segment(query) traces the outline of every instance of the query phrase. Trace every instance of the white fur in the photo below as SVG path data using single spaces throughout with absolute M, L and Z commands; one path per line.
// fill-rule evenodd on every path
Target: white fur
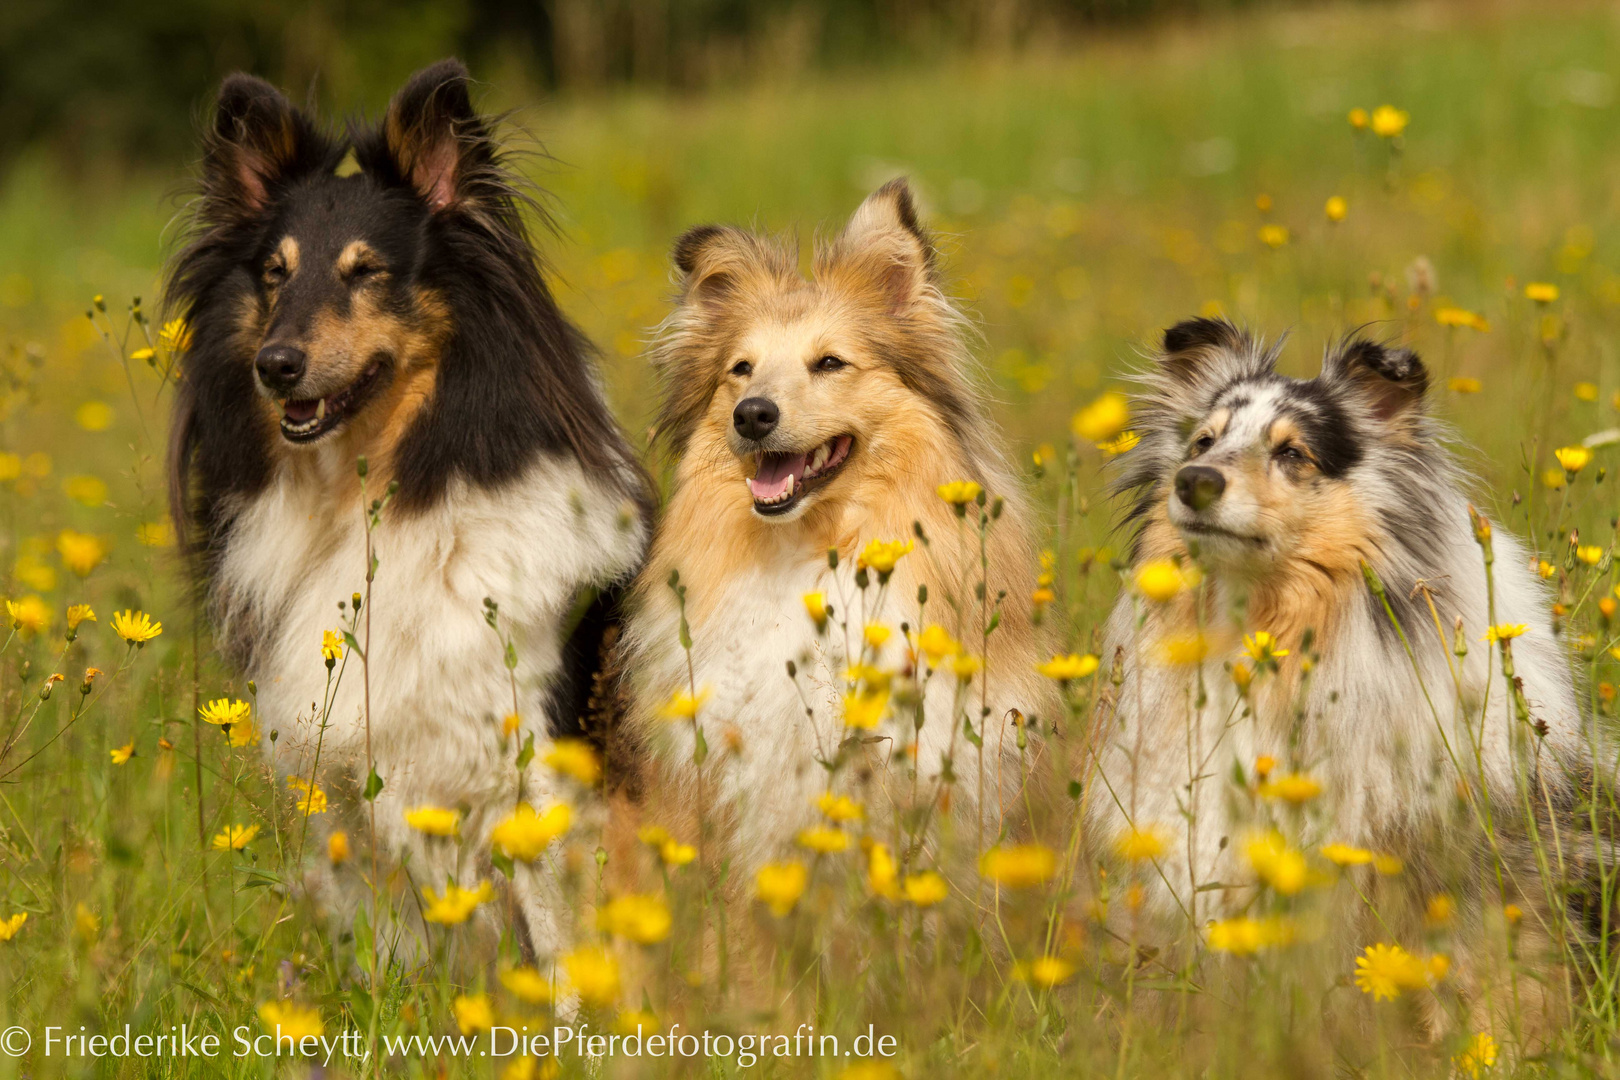
M 1535 739 L 1514 717 L 1496 646 L 1480 641 L 1489 624 L 1483 555 L 1472 534 L 1463 497 L 1447 491 L 1434 511 L 1444 528 L 1444 542 L 1430 556 L 1444 571 L 1434 577 L 1461 618 L 1470 651 L 1461 666 L 1462 695 L 1456 692 L 1426 606 L 1416 602 L 1418 624 L 1403 627 L 1417 654 L 1421 683 L 1399 642 L 1379 632 L 1372 609 L 1356 594 L 1342 607 L 1310 686 L 1299 758 L 1325 791 L 1307 821 L 1306 845 L 1335 841 L 1368 848 L 1400 826 L 1430 821 L 1455 794 L 1458 775 L 1477 784 L 1476 739 L 1491 799 L 1515 804 L 1515 745 L 1529 756 Z M 1149 904 L 1160 916 L 1200 921 L 1236 910 L 1251 894 L 1245 889 L 1192 893 L 1197 884 L 1253 880 L 1242 851 L 1244 825 L 1227 793 L 1235 763 L 1252 776 L 1255 759 L 1264 753 L 1286 761 L 1292 713 L 1244 717 L 1226 665 L 1243 655 L 1241 648 L 1205 658 L 1200 675 L 1209 697 L 1202 710 L 1195 707 L 1196 666 L 1170 667 L 1158 661 L 1154 636 L 1137 630 L 1141 600 L 1126 591 L 1109 618 L 1105 658 L 1124 649 L 1125 673 L 1115 722 L 1106 734 L 1100 769 L 1109 786 L 1087 799 L 1096 828 L 1106 839 L 1131 823 L 1161 829 L 1170 841 L 1161 865 L 1168 890 L 1153 879 Z M 1545 749 L 1563 766 L 1577 768 L 1590 760 L 1588 733 L 1576 700 L 1567 657 L 1550 629 L 1547 594 L 1517 540 L 1498 528 L 1494 534 L 1496 623 L 1526 623 L 1530 630 L 1511 644 L 1532 717 L 1548 724 Z M 1229 611 L 1225 586 L 1217 575 L 1215 610 Z
M 882 771 L 871 791 L 855 791 L 880 823 L 886 819 L 884 786 L 897 784 L 908 772 L 900 750 L 909 739 L 892 715 L 873 731 L 849 732 L 843 724 L 846 659 L 844 598 L 848 599 L 849 648 L 860 653 L 863 622 L 885 622 L 894 632 L 875 662 L 890 671 L 901 667 L 906 647 L 899 624 L 918 629 L 917 583 L 902 559 L 881 599 L 874 575 L 863 606 L 851 559 L 830 571 L 824 552 L 799 551 L 785 544 L 768 561 L 728 576 L 721 597 L 702 598 L 714 616 L 692 623 L 692 663 L 697 689 L 711 692 L 699 713 L 712 754 L 704 770 L 706 813 L 736 823 L 730 851 L 735 873 L 747 877 L 762 863 L 789 853 L 799 830 L 818 821 L 815 799 L 829 788 L 828 773 L 817 760 L 831 760 L 847 734 L 882 737 L 873 747 Z M 919 791 L 930 792 L 946 755 L 952 753 L 957 780 L 951 795 L 956 827 L 970 829 L 978 792 L 978 752 L 960 733 L 965 711 L 979 728 L 980 688 L 977 679 L 959 701 L 955 676 L 946 669 L 930 676 L 925 696 L 925 723 L 917 736 Z M 989 719 L 984 722 L 984 837 L 991 843 L 1003 810 L 1011 810 L 1019 789 L 1020 765 L 1014 734 L 1005 718 L 1010 708 L 1033 716 L 1050 694 L 1032 672 L 990 671 Z M 679 645 L 677 608 L 667 589 L 630 622 L 627 637 L 639 701 L 655 706 L 689 684 L 685 654 Z M 689 723 L 651 720 L 654 727 L 653 749 L 665 763 L 664 773 L 691 794 L 693 739 Z M 804 606 L 803 595 L 822 590 L 837 611 L 825 634 L 818 634 Z M 941 597 L 930 601 L 926 620 L 951 625 Z M 802 700 L 785 668 L 790 659 L 797 665 Z M 840 792 L 850 791 L 852 768 L 831 785 Z M 726 732 L 735 732 L 740 745 L 734 757 L 725 749 Z M 701 598 L 688 595 L 689 608 Z
M 374 535 L 378 564 L 369 610 L 371 752 L 385 786 L 374 807 L 378 840 L 395 857 L 409 854 L 412 882 L 443 891 L 447 875 L 466 885 L 488 876 L 488 835 L 518 801 L 517 740 L 502 740 L 501 721 L 513 708 L 513 692 L 500 641 L 484 619 L 484 597 L 498 601 L 501 626 L 517 641 L 519 710 L 524 731 L 535 734 L 536 759 L 523 779 L 523 797 L 540 809 L 568 794 L 539 760 L 549 744 L 543 694 L 558 665 L 562 622 L 581 587 L 620 580 L 636 569 L 647 537 L 639 518 L 615 489 L 585 475 L 576 461 L 543 457 L 518 479 L 492 491 L 454 480 L 440 502 L 416 514 L 387 510 Z M 324 737 L 313 722 L 328 690 L 320 648 L 323 632 L 339 626 L 338 603 L 365 589 L 365 537 L 360 500 L 336 500 L 330 493 L 345 465 L 320 451 L 287 467 L 235 516 L 213 589 L 223 636 L 247 630 L 255 642 L 250 677 L 257 679 L 259 725 L 277 772 L 309 777 L 318 741 L 322 776 L 360 824 L 369 820 L 357 796 L 366 776 L 365 679 L 359 656 L 349 655 L 328 712 Z M 535 948 L 548 952 L 564 939 L 548 875 L 537 867 L 520 875 L 518 894 Z M 403 821 L 404 810 L 425 804 L 465 808 L 463 847 L 417 835 Z M 365 645 L 367 615 L 363 612 L 358 638 Z

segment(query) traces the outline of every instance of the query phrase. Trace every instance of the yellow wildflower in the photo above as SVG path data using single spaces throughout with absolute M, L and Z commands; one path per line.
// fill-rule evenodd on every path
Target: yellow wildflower
M 667 904 L 661 897 L 654 895 L 631 894 L 611 899 L 598 913 L 598 929 L 643 945 L 656 944 L 668 937 L 672 926 L 672 916 Z
M 561 963 L 567 979 L 584 1003 L 603 1007 L 612 1004 L 620 992 L 621 981 L 617 963 L 606 950 L 598 946 L 584 946 L 562 957 Z
M 843 700 L 844 721 L 845 727 L 868 730 L 874 728 L 880 723 L 887 709 L 890 694 L 884 689 L 866 689 L 845 694 Z
M 330 663 L 341 659 L 343 655 L 343 640 L 341 634 L 335 631 L 323 631 L 321 647 L 322 659 Z
M 693 694 L 687 689 L 677 690 L 660 710 L 660 715 L 669 720 L 694 720 L 697 714 L 712 692 L 707 686 Z
M 956 480 L 938 486 L 936 490 L 938 495 L 946 502 L 957 507 L 962 507 L 978 498 L 984 489 L 977 482 L 962 480 Z
M 553 991 L 550 982 L 531 965 L 499 970 L 498 977 L 502 985 L 517 998 L 531 1005 L 543 1005 L 553 1001 Z
M 1268 247 L 1274 249 L 1278 249 L 1284 246 L 1289 242 L 1290 236 L 1289 230 L 1284 226 L 1273 223 L 1269 223 L 1260 227 L 1257 234 L 1260 241 Z
M 756 898 L 768 906 L 775 917 L 783 917 L 791 912 L 804 892 L 808 882 L 808 870 L 804 864 L 796 861 L 769 863 L 760 868 L 756 874 Z
M 1567 473 L 1574 474 L 1580 472 L 1591 460 L 1593 455 L 1591 450 L 1585 446 L 1575 445 L 1558 448 L 1553 452 L 1559 464 Z
M 6 600 L 6 608 L 12 627 L 23 633 L 34 634 L 40 633 L 50 625 L 50 609 L 39 596 L 31 594 L 15 601 Z
M 1427 974 L 1421 961 L 1399 945 L 1379 943 L 1366 948 L 1361 956 L 1356 959 L 1354 980 L 1357 987 L 1377 1000 L 1394 999 L 1405 990 L 1423 986 L 1427 981 Z
M 1343 196 L 1334 195 L 1329 197 L 1324 205 L 1324 212 L 1329 222 L 1338 223 L 1344 221 L 1348 212 L 1348 202 Z
M 291 1039 L 295 1047 L 306 1038 L 319 1038 L 325 1033 L 319 1010 L 289 1001 L 272 1001 L 260 1005 L 257 1012 L 268 1033 L 279 1039 Z
M 1481 640 L 1487 642 L 1494 643 L 1513 639 L 1526 633 L 1529 629 L 1527 624 L 1509 624 L 1505 623 L 1491 626 Z
M 335 865 L 339 865 L 347 861 L 351 855 L 350 842 L 347 833 L 341 830 L 335 830 L 328 836 L 328 854 L 330 862 Z
M 1433 314 L 1439 324 L 1452 328 L 1465 327 L 1484 333 L 1490 332 L 1490 325 L 1483 315 L 1458 307 L 1439 307 Z M 1452 379 L 1452 383 L 1463 381 L 1477 383 L 1477 380 L 1468 380 Z M 1458 389 L 1455 385 L 1452 390 Z
M 172 353 L 182 353 L 188 350 L 192 341 L 192 329 L 184 318 L 177 318 L 164 323 L 159 334 L 159 341 Z
M 1169 559 L 1150 560 L 1142 565 L 1136 573 L 1135 582 L 1138 591 L 1152 601 L 1161 603 L 1169 601 L 1185 589 L 1196 586 L 1201 577 L 1195 569 L 1185 569 Z
M 961 645 L 939 624 L 930 624 L 919 634 L 917 642 L 918 648 L 926 657 L 930 666 L 938 667 L 945 658 L 953 655 L 961 650 Z
M 1558 301 L 1560 290 L 1556 284 L 1544 282 L 1532 282 L 1525 285 L 1524 294 L 1527 299 L 1540 304 L 1550 304 Z
M 1590 403 L 1598 401 L 1599 389 L 1596 384 L 1584 381 L 1575 383 L 1573 390 L 1574 396 L 1579 400 Z
M 1115 391 L 1107 391 L 1075 413 L 1071 420 L 1071 429 L 1075 436 L 1085 442 L 1096 444 L 1113 439 L 1129 426 L 1131 414 L 1129 400 L 1122 394 Z
M 1111 456 L 1117 456 L 1128 452 L 1140 443 L 1140 433 L 1133 429 L 1128 429 L 1111 439 L 1096 443 L 1097 449 Z
M 1368 112 L 1365 108 L 1355 107 L 1348 111 L 1348 120 L 1352 127 L 1358 130 L 1365 129 L 1369 123 L 1369 116 Z
M 1046 988 L 1050 988 L 1063 984 L 1073 977 L 1075 966 L 1070 962 L 1054 956 L 1043 956 L 1033 961 L 1015 965 L 1015 976 L 1022 980 Z
M 842 830 L 826 826 L 814 826 L 800 831 L 796 838 L 799 845 L 819 854 L 831 854 L 841 852 L 849 847 L 849 835 Z
M 287 781 L 288 787 L 297 794 L 296 809 L 307 817 L 326 812 L 328 805 L 327 795 L 321 787 L 297 776 L 288 776 Z
M 1244 916 L 1225 920 L 1211 922 L 1208 927 L 1208 944 L 1212 950 L 1238 955 L 1251 955 L 1264 949 L 1291 944 L 1298 933 L 1291 921 L 1281 917 L 1256 918 Z
M 910 540 L 882 540 L 874 539 L 869 541 L 858 558 L 858 565 L 874 570 L 882 577 L 886 578 L 894 569 L 899 559 L 914 549 L 914 542 Z
M 1316 780 L 1306 775 L 1292 772 L 1260 785 L 1259 792 L 1263 797 L 1279 799 L 1295 805 L 1300 805 L 1321 795 L 1322 787 Z
M 1152 825 L 1143 827 L 1130 827 L 1125 830 L 1115 839 L 1114 850 L 1118 856 L 1131 863 L 1152 861 L 1162 856 L 1168 846 L 1162 830 Z
M 1066 655 L 1060 654 L 1055 655 L 1049 660 L 1036 665 L 1038 673 L 1050 679 L 1061 682 L 1071 681 L 1088 677 L 1097 670 L 1100 661 L 1097 656 L 1089 654 L 1082 656 L 1071 653 Z
M 1602 559 L 1605 553 L 1605 549 L 1597 545 L 1579 545 L 1576 549 L 1576 556 L 1578 560 L 1588 565 L 1597 565 Z
M 1375 857 L 1371 851 L 1337 842 L 1333 842 L 1322 846 L 1319 850 L 1323 856 L 1336 865 L 1342 867 L 1370 864 Z
M 10 942 L 22 928 L 28 917 L 27 912 L 20 912 L 0 920 L 0 943 Z
M 87 577 L 107 556 L 107 545 L 98 537 L 66 528 L 58 534 L 56 545 L 64 566 L 81 578 Z
M 907 875 L 903 883 L 903 890 L 906 900 L 918 908 L 927 908 L 944 900 L 948 894 L 948 886 L 944 878 L 936 872 L 929 870 L 917 874 Z
M 804 593 L 802 599 L 809 616 L 815 624 L 818 630 L 824 629 L 828 619 L 825 593 L 820 591 Z
M 212 839 L 212 848 L 217 851 L 239 851 L 244 849 L 250 844 L 260 831 L 260 826 L 255 824 L 250 826 L 234 825 L 228 826 Z
M 1380 137 L 1390 139 L 1400 136 L 1404 131 L 1409 121 L 1409 114 L 1405 111 L 1384 103 L 1373 111 L 1370 120 L 1370 125 L 1373 132 Z
M 1291 847 L 1279 832 L 1274 830 L 1251 838 L 1245 847 L 1248 860 L 1262 881 L 1282 895 L 1293 895 L 1301 891 L 1307 883 L 1308 870 L 1304 855 Z
M 1158 652 L 1163 663 L 1174 666 L 1180 666 L 1198 664 L 1208 655 L 1208 642 L 1200 633 L 1172 634 L 1160 640 Z
M 558 738 L 542 757 L 542 762 L 560 775 L 567 776 L 588 787 L 596 785 L 602 774 L 602 764 L 594 748 L 586 740 L 570 737 Z
M 470 889 L 464 888 L 453 882 L 447 882 L 443 895 L 438 895 L 430 888 L 424 887 L 422 891 L 425 902 L 422 918 L 428 922 L 443 925 L 458 925 L 467 921 L 479 905 L 494 899 L 494 889 L 489 881 L 485 880 Z
M 162 623 L 154 622 L 145 612 L 126 610 L 114 614 L 111 625 L 115 632 L 125 641 L 138 646 L 142 646 L 162 633 Z
M 111 760 L 114 765 L 122 765 L 127 763 L 135 754 L 133 741 L 120 747 L 112 749 L 110 753 Z
M 1498 1054 L 1497 1044 L 1490 1034 L 1482 1032 L 1472 1036 L 1453 1060 L 1459 1074 L 1465 1075 L 1472 1080 L 1476 1080 L 1495 1064 Z
M 1401 874 L 1404 869 L 1404 863 L 1398 856 L 1387 853 L 1379 853 L 1374 856 L 1373 863 L 1375 870 L 1380 874 L 1386 876 L 1393 876 Z
M 875 895 L 892 900 L 898 899 L 900 895 L 898 883 L 898 867 L 888 847 L 882 843 L 870 842 L 867 851 L 867 878 L 868 886 Z
M 1523 911 L 1518 905 L 1510 903 L 1503 907 L 1503 913 L 1504 917 L 1510 926 L 1516 926 L 1523 920 Z
M 1449 895 L 1442 893 L 1431 896 L 1426 905 L 1425 921 L 1430 927 L 1439 928 L 1449 926 L 1453 921 L 1456 909 L 1456 903 Z
M 457 1025 L 462 1035 L 471 1035 L 488 1030 L 494 1026 L 495 1021 L 494 1012 L 486 994 L 458 995 L 453 1001 L 452 1006 Z
M 830 820 L 839 823 L 859 820 L 865 815 L 862 806 L 846 795 L 835 795 L 829 791 L 818 796 L 815 803 L 820 812 Z
M 424 805 L 404 811 L 404 819 L 411 828 L 430 836 L 449 837 L 456 836 L 459 832 L 461 815 L 459 810 L 430 805 Z
M 251 704 L 245 701 L 222 698 L 209 701 L 198 710 L 200 718 L 210 724 L 228 729 L 232 725 L 246 720 L 251 712 Z
M 1556 575 L 1557 571 L 1557 567 L 1545 560 L 1540 560 L 1538 564 L 1537 571 L 1538 575 L 1543 579 L 1549 579 Z
M 153 547 L 166 547 L 173 546 L 175 539 L 174 527 L 167 520 L 157 522 L 144 522 L 138 525 L 136 531 L 137 541 L 144 546 Z
M 1278 648 L 1278 639 L 1267 631 L 1258 631 L 1251 635 L 1244 635 L 1245 652 L 1257 663 L 1263 663 L 1289 656 L 1289 650 Z
M 892 635 L 892 631 L 890 627 L 882 623 L 872 622 L 866 624 L 863 629 L 863 639 L 866 644 L 875 651 L 881 650 Z
M 88 507 L 100 507 L 106 502 L 108 495 L 108 488 L 106 483 L 95 475 L 79 474 L 65 478 L 62 485 L 63 492 L 70 499 Z
M 1007 888 L 1022 889 L 1038 885 L 1050 878 L 1056 869 L 1056 855 L 1051 849 L 1039 844 L 1023 844 L 1007 847 L 997 845 L 986 851 L 980 858 L 979 871 L 982 876 Z
M 964 684 L 969 683 L 978 672 L 982 670 L 983 665 L 980 658 L 965 652 L 960 652 L 949 659 L 948 664 L 958 681 Z
M 513 859 L 524 862 L 532 862 L 555 840 L 566 833 L 571 825 L 571 809 L 567 803 L 555 803 L 543 813 L 537 813 L 530 804 L 524 802 L 519 804 L 511 815 L 494 827 L 490 835 L 492 848 Z
M 98 621 L 92 607 L 86 604 L 77 604 L 68 606 L 66 614 L 69 631 L 76 630 L 84 621 Z

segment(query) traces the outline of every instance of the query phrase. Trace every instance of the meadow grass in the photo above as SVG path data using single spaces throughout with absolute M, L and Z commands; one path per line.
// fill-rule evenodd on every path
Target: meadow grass
M 718 219 L 800 231 L 842 220 L 865 193 L 898 173 L 913 177 L 940 238 L 951 288 L 974 314 L 998 417 L 1040 497 L 1053 574 L 1048 616 L 1076 655 L 1091 654 L 1122 575 L 1096 440 L 1073 417 L 1111 388 L 1166 324 L 1217 311 L 1267 333 L 1293 332 L 1283 370 L 1313 373 L 1324 342 L 1354 327 L 1416 347 L 1436 374 L 1434 405 L 1467 442 L 1477 502 L 1500 526 L 1533 538 L 1559 585 L 1564 631 L 1602 724 L 1611 716 L 1616 659 L 1608 654 L 1615 504 L 1607 444 L 1578 472 L 1559 469 L 1552 451 L 1620 423 L 1615 334 L 1620 305 L 1620 142 L 1612 7 L 1505 3 L 1350 6 L 1175 25 L 1056 51 L 860 73 L 689 100 L 636 95 L 536 106 L 500 83 L 489 94 L 556 157 L 532 161 L 561 230 L 545 240 L 565 309 L 597 340 L 612 401 L 641 444 L 654 407 L 643 342 L 667 309 L 669 242 L 687 225 Z M 480 1030 L 492 1015 L 546 1026 L 540 991 L 499 973 L 516 960 L 510 940 L 493 953 L 453 924 L 434 927 L 428 967 L 378 969 L 370 924 L 331 928 L 290 887 L 304 851 L 302 813 L 254 748 L 199 720 L 198 704 L 253 695 L 212 653 L 181 579 L 163 506 L 165 375 L 175 358 L 153 306 L 181 170 L 130 173 L 110 164 L 71 178 L 41 158 L 14 162 L 0 189 L 0 509 L 11 619 L 0 704 L 0 931 L 0 1021 L 35 1033 L 31 1057 L 0 1057 L 0 1075 L 263 1075 L 304 1065 L 232 1054 L 231 1031 L 273 1022 L 348 1031 L 375 1052 L 382 1037 Z M 1000 871 L 1033 887 L 995 891 L 961 877 L 896 899 L 867 851 L 805 853 L 808 883 L 786 870 L 763 890 L 775 901 L 726 909 L 680 847 L 650 843 L 653 895 L 610 918 L 614 951 L 577 955 L 570 978 L 596 1031 L 645 1013 L 689 1030 L 860 1033 L 895 1035 L 901 1053 L 857 1075 L 1444 1074 L 1481 1065 L 1460 1028 L 1432 1047 L 1412 1034 L 1406 1000 L 1373 1004 L 1351 985 L 1354 955 L 1268 950 L 1219 987 L 1187 974 L 1142 985 L 1086 916 L 1100 882 L 1060 813 L 1036 839 L 1062 856 L 1053 875 L 1036 852 Z M 42 1056 L 44 1026 L 165 1032 L 182 1023 L 223 1037 L 222 1057 L 88 1062 Z M 1611 994 L 1594 995 L 1542 1069 L 1608 1074 L 1620 1025 Z M 581 823 L 551 847 L 590 940 L 604 887 L 596 833 Z M 608 1074 L 839 1075 L 848 1060 L 765 1060 L 745 1071 L 734 1055 L 709 1062 L 610 1060 Z M 492 1062 L 425 1053 L 336 1063 L 338 1073 L 489 1075 Z M 716 970 L 703 959 L 717 940 L 756 938 L 757 971 Z M 1322 1019 L 1339 1008 L 1373 1008 L 1369 1037 L 1347 1051 Z M 1352 126 L 1349 111 L 1391 104 L 1410 116 L 1397 139 Z M 123 609 L 147 611 L 164 629 L 144 645 L 126 644 L 112 624 Z M 1105 669 L 1070 693 L 1075 741 Z M 1151 988 L 1185 1004 L 1139 1013 L 1126 1002 Z M 1338 984 L 1332 1000 L 1306 1000 L 1303 968 Z M 1069 743 L 1051 780 L 1059 803 L 1080 747 Z M 332 678 L 358 678 L 353 649 L 332 657 Z M 257 830 L 241 850 L 214 850 L 232 827 Z M 356 834 L 346 867 L 361 873 L 370 845 Z M 598 1066 L 565 1055 L 562 1075 L 589 1075 Z M 1570 543 L 1573 532 L 1603 553 L 1588 564 Z M 97 613 L 69 631 L 69 604 Z

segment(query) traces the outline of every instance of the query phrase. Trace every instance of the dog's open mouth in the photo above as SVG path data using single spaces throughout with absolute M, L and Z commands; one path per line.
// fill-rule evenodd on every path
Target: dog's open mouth
M 1194 521 L 1177 523 L 1177 528 L 1186 533 L 1208 537 L 1245 542 L 1257 546 L 1263 546 L 1265 542 L 1262 537 L 1237 532 L 1211 524 Z
M 316 399 L 289 399 L 277 403 L 281 413 L 280 426 L 283 437 L 292 442 L 308 442 L 318 439 L 335 428 L 362 405 L 378 383 L 384 367 L 382 358 L 371 362 L 358 378 L 346 388 L 327 397 Z
M 847 460 L 853 444 L 852 435 L 838 435 L 807 452 L 794 453 L 768 452 L 761 453 L 756 475 L 746 481 L 757 513 L 771 517 L 787 512 L 810 492 L 828 480 Z

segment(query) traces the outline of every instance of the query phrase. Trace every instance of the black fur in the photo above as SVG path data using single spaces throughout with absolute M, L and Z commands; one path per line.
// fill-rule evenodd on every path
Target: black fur
M 175 526 L 205 579 L 230 529 L 229 508 L 261 491 L 269 479 L 270 448 L 249 421 L 255 414 L 252 360 L 259 343 L 239 340 L 238 312 L 262 301 L 263 262 L 289 227 L 334 243 L 358 234 L 385 252 L 402 297 L 418 287 L 439 293 L 450 308 L 451 331 L 440 362 L 435 398 L 402 439 L 397 471 L 399 512 L 409 513 L 433 503 L 455 477 L 489 488 L 517 477 L 542 454 L 571 454 L 591 473 L 618 484 L 648 517 L 650 484 L 595 388 L 590 343 L 557 307 L 542 274 L 522 212 L 540 213 L 504 162 L 489 120 L 471 109 L 466 69 L 449 60 L 418 73 L 395 97 L 384 125 L 351 124 L 343 137 L 318 125 L 263 80 L 236 74 L 224 82 L 214 123 L 204 135 L 204 167 L 189 239 L 168 266 L 166 298 L 171 314 L 186 317 L 194 332 L 176 398 L 170 448 L 170 501 Z M 453 198 L 436 207 L 424 189 L 423 162 L 453 161 Z M 341 178 L 335 172 L 351 148 L 361 171 Z
M 1163 335 L 1162 347 L 1165 354 L 1174 354 L 1183 352 L 1199 347 L 1215 347 L 1236 348 L 1244 335 L 1227 320 L 1199 317 L 1181 321 L 1166 329 Z

